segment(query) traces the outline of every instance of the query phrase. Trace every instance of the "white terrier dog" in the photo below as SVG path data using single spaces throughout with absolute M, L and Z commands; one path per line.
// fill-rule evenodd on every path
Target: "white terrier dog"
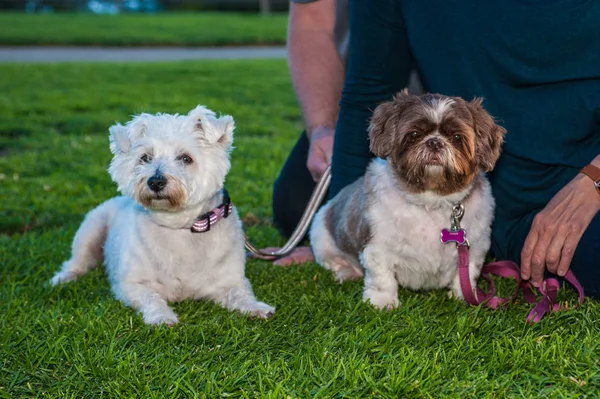
M 104 258 L 113 292 L 118 299 L 142 313 L 145 324 L 178 323 L 178 316 L 168 305 L 167 301 L 175 302 L 190 298 L 212 300 L 231 310 L 238 310 L 253 317 L 268 318 L 274 314 L 275 308 L 256 299 L 249 281 L 245 275 L 245 259 L 244 238 L 240 219 L 223 187 L 225 178 L 231 166 L 229 156 L 232 147 L 234 124 L 232 116 L 216 117 L 213 111 L 199 105 L 186 116 L 163 114 L 141 114 L 125 125 L 116 124 L 110 128 L 110 148 L 114 156 L 109 168 L 109 173 L 123 195 L 106 201 L 89 213 L 75 235 L 71 257 L 50 282 L 54 285 L 74 280 L 94 267 Z

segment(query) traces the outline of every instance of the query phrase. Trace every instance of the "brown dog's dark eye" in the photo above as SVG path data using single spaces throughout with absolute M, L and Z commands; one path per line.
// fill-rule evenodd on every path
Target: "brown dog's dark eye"
M 460 142 L 462 140 L 462 136 L 459 134 L 454 134 L 453 136 L 453 140 L 456 142 Z
M 409 133 L 409 137 L 412 138 L 416 138 L 418 136 L 418 132 L 417 131 L 413 131 Z
M 148 154 L 144 154 L 140 159 L 140 163 L 150 163 L 152 160 L 152 156 Z
M 186 154 L 184 154 L 176 158 L 186 165 L 193 163 L 193 159 L 188 155 Z

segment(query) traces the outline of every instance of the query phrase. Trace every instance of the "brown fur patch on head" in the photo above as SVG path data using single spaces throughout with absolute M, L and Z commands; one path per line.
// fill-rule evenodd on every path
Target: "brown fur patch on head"
M 409 94 L 406 88 L 399 93 L 390 101 L 381 103 L 374 111 L 368 128 L 370 143 L 370 151 L 380 158 L 384 159 L 388 157 L 394 148 L 394 143 L 400 138 L 396 136 L 403 130 L 399 125 L 406 117 L 406 113 L 416 104 L 420 102 L 417 96 Z
M 147 184 L 147 179 L 143 179 L 138 182 L 135 189 L 136 201 L 145 207 L 151 209 L 176 211 L 181 209 L 185 206 L 187 199 L 187 192 L 181 181 L 171 175 L 165 174 L 167 181 L 165 188 L 161 191 L 157 193 L 151 190 Z
M 501 152 L 501 147 L 506 133 L 506 129 L 496 124 L 493 118 L 482 106 L 483 98 L 476 98 L 470 102 L 465 102 L 467 108 L 471 113 L 473 120 L 473 127 L 476 139 L 476 157 L 481 169 L 486 172 L 493 170 Z

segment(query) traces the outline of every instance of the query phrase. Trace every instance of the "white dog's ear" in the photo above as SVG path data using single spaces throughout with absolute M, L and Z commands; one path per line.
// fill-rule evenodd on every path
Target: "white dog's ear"
M 234 121 L 232 116 L 227 115 L 217 118 L 214 112 L 202 106 L 198 106 L 188 114 L 193 124 L 193 129 L 199 136 L 202 141 L 210 145 L 217 145 L 226 149 L 230 148 L 233 142 L 233 133 L 235 126 Z
M 207 116 L 215 116 L 215 113 L 211 110 L 202 105 L 198 105 L 188 113 L 188 117 L 192 119 L 202 119 Z
M 122 125 L 117 123 L 109 128 L 109 133 L 110 149 L 113 154 L 117 154 L 119 152 L 123 153 L 127 153 L 131 146 L 131 142 L 129 136 L 129 131 L 128 127 Z
M 208 124 L 208 117 L 215 116 L 214 112 L 203 106 L 199 105 L 188 113 L 188 117 L 192 126 L 192 130 L 202 134 L 204 132 L 205 128 Z
M 229 115 L 226 115 L 214 120 L 214 124 L 216 132 L 218 137 L 216 143 L 222 146 L 227 149 L 231 148 L 233 141 L 233 134 L 235 127 L 235 123 L 233 117 Z
M 119 151 L 123 153 L 127 153 L 131 146 L 131 142 L 144 134 L 147 128 L 147 122 L 151 115 L 143 113 L 135 117 L 124 126 L 118 123 L 109 128 L 109 132 L 110 148 L 112 153 L 115 154 Z
M 127 125 L 129 132 L 129 136 L 132 141 L 142 136 L 146 133 L 147 128 L 149 119 L 153 118 L 153 115 L 145 113 L 143 113 L 134 117 L 131 121 L 127 123 Z

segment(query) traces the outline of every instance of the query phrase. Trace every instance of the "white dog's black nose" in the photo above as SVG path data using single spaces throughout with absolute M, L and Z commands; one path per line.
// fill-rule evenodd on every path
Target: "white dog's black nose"
M 439 151 L 443 146 L 443 145 L 442 141 L 438 138 L 434 138 L 427 139 L 426 143 L 425 143 L 428 148 L 434 151 Z
M 167 183 L 167 179 L 161 174 L 156 174 L 154 175 L 148 179 L 147 183 L 150 189 L 155 192 L 159 192 L 163 190 Z

